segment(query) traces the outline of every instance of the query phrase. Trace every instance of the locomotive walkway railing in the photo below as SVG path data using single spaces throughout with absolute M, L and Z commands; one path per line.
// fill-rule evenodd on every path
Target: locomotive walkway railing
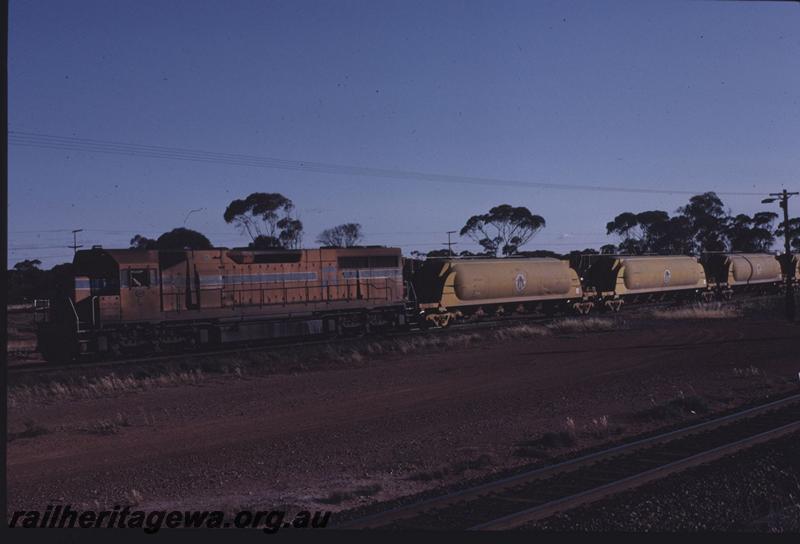
M 348 302 L 355 301 L 390 301 L 401 296 L 397 281 L 388 277 L 381 280 L 347 279 L 340 283 L 324 286 L 320 283 L 307 281 L 300 285 L 291 285 L 269 286 L 255 282 L 249 285 L 243 284 L 209 288 L 194 288 L 195 295 L 190 295 L 191 299 L 196 301 L 198 308 L 222 308 L 249 307 L 256 306 L 260 307 L 280 305 L 284 306 L 299 304 Z M 176 289 L 172 292 L 162 292 L 162 302 L 171 298 L 174 304 L 172 311 L 181 312 L 189 309 L 186 303 L 188 290 Z M 297 294 L 298 289 L 302 294 L 298 300 L 289 300 L 292 296 Z M 215 299 L 216 306 L 207 302 L 211 296 Z M 319 293 L 319 299 L 312 298 L 314 293 Z M 343 291 L 345 296 L 335 296 Z

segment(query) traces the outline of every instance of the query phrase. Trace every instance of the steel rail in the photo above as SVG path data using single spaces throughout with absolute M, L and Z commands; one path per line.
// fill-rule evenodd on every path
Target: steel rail
M 800 393 L 788 397 L 653 436 L 636 440 L 555 464 L 530 470 L 514 475 L 373 514 L 342 523 L 336 528 L 349 529 L 382 527 L 454 505 L 497 495 L 505 490 L 518 486 L 583 469 L 599 462 L 634 454 L 655 445 L 667 443 L 693 435 L 710 432 L 730 424 L 759 416 L 800 403 Z M 669 465 L 664 465 L 650 471 L 589 490 L 584 493 L 573 494 L 474 526 L 480 529 L 507 528 L 516 523 L 514 515 L 524 518 L 519 524 L 538 518 L 550 508 L 562 508 L 570 501 L 577 505 L 578 497 L 589 498 L 601 488 L 613 493 L 614 485 L 633 484 L 636 478 L 654 477 Z M 782 428 L 781 433 L 799 430 L 800 420 Z M 682 461 L 689 462 L 688 458 L 670 463 L 676 472 Z M 698 460 L 703 455 L 712 455 L 712 449 L 693 456 Z M 716 448 L 719 452 L 728 450 Z M 766 432 L 778 431 L 774 429 Z
M 557 317 L 536 315 L 517 315 L 489 318 L 484 321 L 474 321 L 454 324 L 444 328 L 413 329 L 402 331 L 396 331 L 364 336 L 315 339 L 288 339 L 284 341 L 267 340 L 229 346 L 208 347 L 194 351 L 174 352 L 116 359 L 112 358 L 97 360 L 91 360 L 55 365 L 40 361 L 34 362 L 23 361 L 7 366 L 9 375 L 17 375 L 43 373 L 139 364 L 147 364 L 173 360 L 177 361 L 204 356 L 246 353 L 272 348 L 279 349 L 317 345 L 340 344 L 371 338 L 377 340 L 389 338 L 398 338 L 422 334 L 453 334 L 484 329 L 493 330 L 515 325 L 537 323 L 545 324 L 567 318 L 580 319 L 593 316 L 580 316 L 562 315 Z M 637 318 L 637 313 L 660 307 L 674 305 L 674 301 L 657 301 L 632 304 L 625 313 L 607 312 L 599 314 L 605 316 L 615 316 Z M 773 299 L 775 295 L 753 296 L 747 300 Z M 720 304 L 733 305 L 741 301 L 725 301 Z
M 602 499 L 607 497 L 657 480 L 692 467 L 714 461 L 752 446 L 779 438 L 800 430 L 800 420 L 770 430 L 723 445 L 653 469 L 643 472 L 576 494 L 471 527 L 468 530 L 505 530 L 515 528 L 528 523 L 544 519 L 562 511 L 570 510 Z

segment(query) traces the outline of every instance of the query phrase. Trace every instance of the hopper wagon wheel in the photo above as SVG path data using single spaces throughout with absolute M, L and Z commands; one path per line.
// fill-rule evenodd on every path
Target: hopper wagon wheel
M 728 289 L 723 292 L 723 297 L 725 301 L 729 301 L 732 300 L 733 295 L 733 291 L 732 289 Z

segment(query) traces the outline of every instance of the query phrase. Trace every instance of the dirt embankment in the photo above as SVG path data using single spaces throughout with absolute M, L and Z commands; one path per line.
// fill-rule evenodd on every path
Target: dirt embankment
M 730 408 L 744 401 L 798 389 L 797 325 L 775 320 L 716 319 L 691 321 L 641 321 L 627 330 L 588 333 L 561 330 L 554 334 L 505 338 L 496 335 L 430 351 L 366 355 L 325 365 L 292 366 L 292 372 L 206 374 L 188 382 L 174 381 L 142 388 L 100 390 L 89 398 L 21 396 L 9 409 L 8 488 L 9 509 L 40 508 L 55 502 L 93 508 L 135 503 L 144 508 L 256 508 L 300 507 L 336 510 L 392 498 L 515 467 L 684 419 Z

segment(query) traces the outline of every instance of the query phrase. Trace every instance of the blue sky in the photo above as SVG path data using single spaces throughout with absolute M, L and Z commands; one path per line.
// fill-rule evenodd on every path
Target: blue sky
M 62 1 L 11 0 L 9 47 L 9 130 L 336 164 L 563 184 L 725 192 L 767 192 L 800 186 L 800 6 L 796 3 L 741 2 L 329 1 Z M 205 232 L 216 245 L 236 246 L 248 242 L 221 219 L 226 203 L 255 191 L 281 192 L 293 200 L 306 227 L 305 245 L 311 247 L 321 229 L 350 220 L 362 223 L 369 243 L 400 245 L 405 251 L 435 249 L 470 216 L 500 203 L 523 205 L 546 218 L 547 226 L 527 247 L 565 251 L 607 244 L 604 224 L 622 211 L 674 210 L 689 198 L 684 194 L 653 194 L 450 184 L 326 174 L 11 145 L 9 149 L 9 262 L 39 257 L 47 267 L 70 259 L 71 228 L 84 228 L 80 242 L 122 248 L 134 234 L 156 235 L 182 224 L 189 210 L 205 208 L 190 215 L 186 226 Z M 765 210 L 758 196 L 722 196 L 735 213 Z M 455 249 L 474 249 L 466 238 Z

